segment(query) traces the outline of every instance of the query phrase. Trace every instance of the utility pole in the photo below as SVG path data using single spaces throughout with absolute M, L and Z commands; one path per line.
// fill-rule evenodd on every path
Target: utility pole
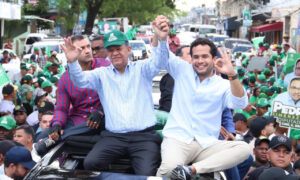
M 0 19 L 1 23 L 0 24 L 0 49 L 4 48 L 3 47 L 4 33 L 4 19 Z

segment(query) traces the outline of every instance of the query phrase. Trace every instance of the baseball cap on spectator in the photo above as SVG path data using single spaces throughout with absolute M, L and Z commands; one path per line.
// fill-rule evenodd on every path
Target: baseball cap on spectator
M 261 86 L 260 89 L 261 92 L 265 92 L 268 87 L 266 86 Z
M 247 56 L 244 54 L 241 55 L 242 59 L 243 58 Z
M 259 175 L 258 180 L 299 180 L 299 176 L 297 175 L 287 175 L 284 170 L 284 169 L 277 167 L 270 167 L 272 168 L 267 168 Z
M 52 66 L 52 64 L 53 63 L 49 62 L 44 66 L 44 69 L 46 69 Z
M 269 76 L 271 75 L 271 73 L 270 69 L 266 68 L 264 68 L 263 73 L 264 75 Z
M 35 47 L 34 50 L 35 51 L 39 51 L 39 48 Z
M 273 92 L 271 88 L 272 87 L 268 88 L 267 88 L 265 92 Z
M 38 108 L 39 113 L 43 113 L 49 111 L 54 111 L 54 104 L 52 102 L 48 101 L 43 101 L 45 102 L 42 102 Z
M 282 49 L 282 46 L 281 45 L 277 45 L 276 49 Z
M 269 62 L 269 65 L 273 67 L 275 66 L 275 60 L 271 59 Z
M 245 72 L 244 68 L 239 68 L 237 71 L 239 75 L 242 74 L 246 73 Z
M 44 47 L 42 47 L 41 50 L 46 50 L 46 48 Z
M 50 82 L 54 84 L 57 83 L 59 80 L 58 76 L 54 75 L 56 76 L 51 77 L 50 81 L 52 81 Z
M 176 34 L 176 30 L 177 29 L 173 28 L 170 30 L 170 34 L 174 34 L 172 35 Z
M 275 77 L 274 76 L 270 78 L 269 81 L 270 82 L 274 83 L 275 81 Z
M 2 116 L 0 119 L 0 126 L 3 127 L 8 130 L 11 130 L 16 127 L 16 123 L 14 119 L 10 116 Z
M 42 72 L 38 72 L 37 77 L 37 78 L 44 77 L 45 77 L 44 73 Z
M 251 133 L 252 133 L 254 137 L 258 138 L 261 134 L 261 132 L 265 127 L 267 125 L 275 121 L 271 120 L 273 119 L 268 119 L 264 117 L 257 117 L 255 118 L 251 121 L 249 129 Z
M 18 89 L 18 86 L 15 86 L 11 84 L 9 84 L 5 85 L 2 89 L 2 94 L 4 97 L 8 96 Z
M 269 148 L 274 149 L 278 147 L 279 146 L 283 146 L 287 147 L 290 152 L 292 149 L 292 140 L 284 135 L 277 135 L 279 136 L 274 136 L 271 140 L 269 146 Z
M 270 142 L 271 141 L 267 138 L 256 138 L 254 145 L 255 147 L 259 146 L 262 142 L 265 142 L 269 144 Z
M 266 43 L 262 46 L 267 47 L 271 46 L 268 44 L 270 43 Z
M 31 169 L 35 166 L 36 163 L 32 160 L 32 157 L 30 152 L 27 148 L 20 146 L 17 146 L 13 147 L 6 153 L 5 158 L 9 163 L 17 163 L 21 164 L 24 168 Z
M 8 56 L 12 57 L 16 57 L 16 55 L 12 52 L 8 54 L 10 55 Z
M 31 81 L 33 79 L 31 75 L 27 74 L 22 78 L 23 82 L 26 82 L 24 83 Z
M 13 115 L 15 115 L 19 112 L 23 112 L 27 113 L 25 108 L 22 106 L 18 105 L 14 108 Z
M 233 117 L 233 122 L 234 122 L 240 121 L 247 122 L 247 119 L 244 114 L 240 113 L 236 113 Z
M 263 107 L 270 106 L 270 105 L 267 99 L 265 98 L 260 98 L 257 100 L 256 107 Z
M 37 79 L 39 80 L 37 81 L 40 87 L 41 85 L 42 87 L 42 83 L 47 80 L 45 77 L 41 77 Z
M 16 146 L 15 142 L 11 140 L 3 140 L 1 141 L 0 142 L 0 148 L 1 146 L 0 151 L 0 155 L 1 153 L 4 157 L 8 151 L 13 147 Z
M 259 45 L 263 45 L 264 43 L 263 42 L 259 42 Z
M 21 66 L 21 70 L 24 70 L 29 71 L 29 69 L 26 65 L 22 65 L 24 66 Z
M 4 50 L 2 54 L 5 55 L 3 54 L 8 54 L 8 51 L 6 50 Z
M 104 48 L 106 48 L 110 46 L 117 45 L 122 45 L 129 40 L 127 39 L 126 35 L 123 32 L 114 30 L 108 33 L 104 36 Z
M 253 83 L 257 82 L 256 81 L 255 75 L 249 75 L 249 82 Z
M 54 85 L 49 81 L 47 80 L 43 82 L 41 87 L 43 88 L 48 87 L 52 87 Z
M 257 77 L 260 81 L 265 82 L 266 80 L 266 76 L 263 74 L 259 74 Z

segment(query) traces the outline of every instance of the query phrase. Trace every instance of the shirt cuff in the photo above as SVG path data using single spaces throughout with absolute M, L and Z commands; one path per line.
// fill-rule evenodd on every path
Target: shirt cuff
M 75 72 L 81 69 L 81 68 L 79 64 L 78 60 L 75 61 L 71 63 L 67 63 L 67 68 L 69 72 Z
M 243 97 L 237 97 L 232 94 L 231 101 L 232 99 L 232 104 L 236 106 L 237 108 L 234 109 L 244 109 L 248 104 L 248 98 L 247 93 L 244 87 L 243 89 L 244 93 Z

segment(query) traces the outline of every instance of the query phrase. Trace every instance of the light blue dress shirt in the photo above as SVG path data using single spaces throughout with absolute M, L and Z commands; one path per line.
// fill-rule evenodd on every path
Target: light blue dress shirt
M 123 133 L 143 130 L 156 124 L 156 120 L 153 109 L 154 107 L 152 97 L 152 80 L 156 74 L 157 75 L 160 70 L 166 67 L 168 56 L 168 48 L 166 42 L 159 42 L 157 49 L 154 47 L 155 55 L 146 60 L 134 62 L 129 61 L 125 71 L 122 75 L 116 70 L 112 64 L 107 67 L 102 67 L 89 71 L 82 71 L 78 61 L 72 63 L 68 63 L 69 73 L 74 85 L 83 88 L 90 88 L 96 90 L 102 103 L 105 115 L 105 125 L 107 130 L 116 133 Z
M 213 143 L 218 140 L 221 126 L 221 118 L 223 110 L 227 107 L 233 109 L 244 109 L 248 103 L 248 99 L 246 91 L 244 89 L 244 96 L 241 98 L 233 96 L 230 87 L 230 82 L 215 74 L 211 77 L 207 78 L 200 83 L 199 77 L 198 77 L 191 64 L 181 60 L 170 53 L 167 68 L 168 71 L 174 79 L 175 83 L 173 95 L 172 106 L 167 122 L 163 130 L 163 135 L 189 144 L 195 139 L 196 139 L 203 148 L 210 146 Z
M 300 107 L 300 101 L 299 101 L 295 104 L 294 100 L 293 100 L 288 91 L 283 93 L 282 93 L 276 96 L 277 97 L 273 100 L 272 107 L 274 102 L 274 101 L 278 101 L 284 104 L 285 105 L 295 106 Z

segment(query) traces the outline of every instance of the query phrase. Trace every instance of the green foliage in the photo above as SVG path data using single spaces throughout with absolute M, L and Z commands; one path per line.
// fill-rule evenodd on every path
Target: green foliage
M 157 15 L 162 14 L 172 19 L 176 13 L 180 12 L 179 11 L 175 9 L 175 7 L 174 0 L 149 0 L 145 1 L 135 0 L 116 0 L 112 1 L 105 1 L 102 8 L 100 8 L 100 18 L 111 17 L 128 17 L 130 21 L 130 23 L 141 24 L 146 24 L 154 19 Z

